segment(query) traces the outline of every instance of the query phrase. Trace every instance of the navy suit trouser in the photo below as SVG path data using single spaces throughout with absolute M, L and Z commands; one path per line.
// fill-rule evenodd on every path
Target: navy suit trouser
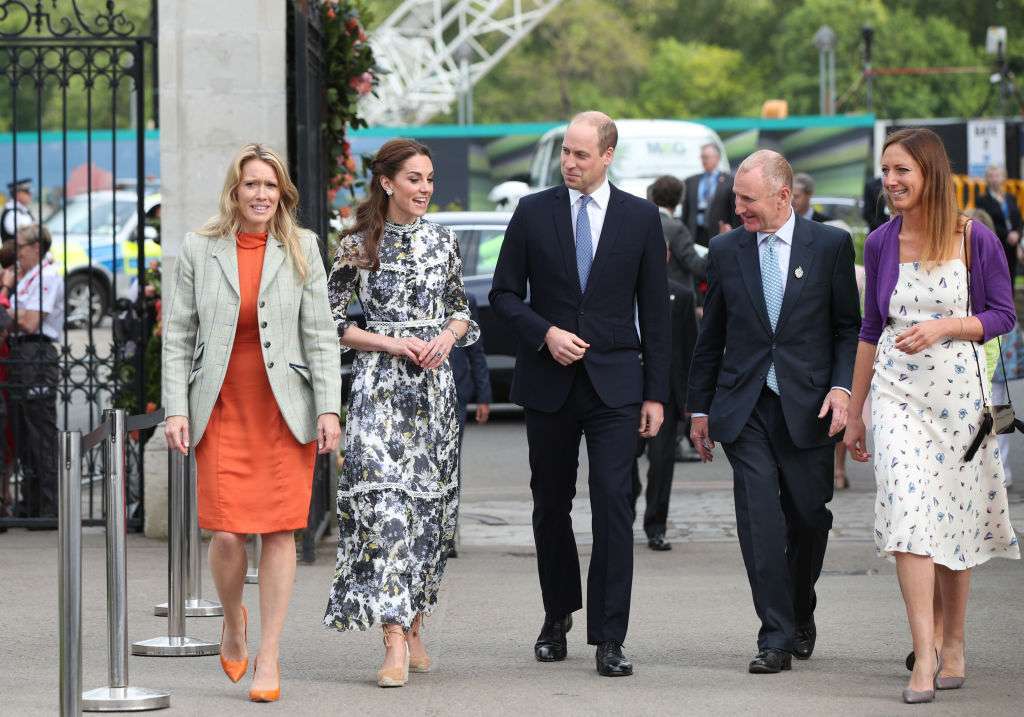
M 771 648 L 792 652 L 795 627 L 811 620 L 816 604 L 815 584 L 821 572 L 832 516 L 826 505 L 832 499 L 834 452 L 833 444 L 801 449 L 793 443 L 786 425 L 779 396 L 764 387 L 747 423 L 735 442 L 723 445 L 734 472 L 734 493 L 738 535 L 756 612 L 761 622 L 758 638 L 758 649 Z
M 527 409 L 525 413 L 531 471 L 531 487 L 534 503 L 533 524 L 543 602 L 547 614 L 558 618 L 582 608 L 579 558 L 570 515 L 575 494 L 581 437 L 585 437 L 589 462 L 589 491 L 592 514 L 593 545 L 587 583 L 587 638 L 590 645 L 608 641 L 624 642 L 628 625 L 633 571 L 632 493 L 631 475 L 639 423 L 640 403 L 614 408 L 604 405 L 595 390 L 584 366 L 579 363 L 567 400 L 559 410 L 550 413 Z

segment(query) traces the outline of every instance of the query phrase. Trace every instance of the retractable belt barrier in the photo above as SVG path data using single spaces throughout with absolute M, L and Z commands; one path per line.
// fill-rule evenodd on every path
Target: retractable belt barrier
M 112 712 L 153 710 L 170 707 L 170 693 L 129 686 L 128 666 L 126 558 L 127 522 L 126 489 L 126 442 L 129 431 L 152 428 L 164 420 L 164 411 L 127 417 L 122 409 L 104 410 L 102 423 L 85 437 L 78 431 L 61 433 L 59 443 L 59 537 L 60 709 L 62 715 L 79 715 L 84 711 Z M 102 444 L 105 479 L 108 649 L 109 685 L 82 693 L 81 624 L 82 600 L 81 477 L 81 454 Z M 132 653 L 138 655 L 187 656 L 218 654 L 220 645 L 185 636 L 186 592 L 201 602 L 199 537 L 189 457 L 170 449 L 168 482 L 170 495 L 169 540 L 169 570 L 168 635 L 133 644 Z
M 123 409 L 104 410 L 102 424 L 83 438 L 79 432 L 62 432 L 59 443 L 60 476 L 59 491 L 60 501 L 59 524 L 60 565 L 61 685 L 61 715 L 77 715 L 84 711 L 140 711 L 170 707 L 170 693 L 129 686 L 128 674 L 127 599 L 126 564 L 127 516 L 126 494 L 127 464 L 126 443 L 129 429 L 134 430 L 154 427 L 163 420 L 163 411 L 127 418 Z M 105 477 L 107 612 L 108 634 L 108 685 L 82 693 L 81 687 L 81 451 L 88 451 L 102 444 Z

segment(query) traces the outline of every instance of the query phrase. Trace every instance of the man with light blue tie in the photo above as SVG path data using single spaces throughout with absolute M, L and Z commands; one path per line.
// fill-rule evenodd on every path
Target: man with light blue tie
M 685 187 L 682 214 L 682 219 L 697 243 L 707 247 L 711 238 L 732 229 L 738 222 L 734 207 L 733 176 L 721 169 L 721 153 L 717 144 L 709 143 L 701 147 L 700 156 L 703 172 L 689 177 L 684 182 Z
M 833 517 L 826 506 L 832 497 L 834 446 L 845 426 L 860 319 L 852 239 L 847 232 L 797 216 L 791 207 L 793 176 L 791 165 L 777 152 L 761 149 L 742 162 L 735 177 L 736 212 L 744 225 L 711 240 L 708 258 L 708 288 L 700 332 L 691 364 L 687 408 L 691 413 L 691 438 L 705 462 L 711 460 L 715 441 L 721 441 L 733 469 L 737 532 L 760 624 L 756 655 L 747 668 L 754 674 L 769 674 L 791 669 L 791 658 L 809 659 L 817 638 L 815 583 L 820 573 Z
M 601 676 L 630 676 L 634 668 L 622 650 L 629 619 L 633 552 L 631 471 L 638 434 L 650 438 L 658 433 L 669 391 L 670 333 L 664 240 L 658 210 L 653 204 L 619 190 L 606 179 L 618 138 L 615 123 L 600 111 L 577 114 L 566 131 L 560 158 L 564 184 L 521 199 L 505 234 L 489 298 L 496 315 L 508 323 L 519 339 L 511 399 L 525 408 L 534 509 L 533 522 L 545 618 L 533 652 L 542 663 L 565 660 L 572 613 L 582 607 L 579 560 L 570 515 L 576 484 L 580 440 L 587 441 L 593 545 L 587 584 L 587 642 L 597 646 L 595 662 Z

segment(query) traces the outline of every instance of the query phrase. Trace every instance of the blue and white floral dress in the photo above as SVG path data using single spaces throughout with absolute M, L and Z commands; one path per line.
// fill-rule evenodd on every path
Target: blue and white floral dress
M 455 533 L 458 505 L 458 423 L 456 413 L 456 390 L 449 361 L 434 370 L 424 370 L 410 360 L 377 351 L 357 351 L 352 367 L 353 382 L 345 429 L 345 457 L 338 485 L 339 544 L 337 566 L 323 624 L 339 630 L 368 628 L 376 623 L 400 624 L 408 628 L 418 612 L 429 613 L 433 609 Z M 454 232 L 437 224 L 419 219 L 409 225 L 386 224 L 379 246 L 379 269 L 367 270 L 361 235 L 343 237 L 328 282 L 328 293 L 340 336 L 350 326 L 346 311 L 353 292 L 357 292 L 371 332 L 396 337 L 416 337 L 428 342 L 452 320 L 468 321 L 469 329 L 458 345 L 469 345 L 481 336 L 470 314 L 462 277 L 462 265 Z
M 988 438 L 968 464 L 962 459 L 981 422 L 983 399 L 978 375 L 986 376 L 984 349 L 972 342 L 947 338 L 916 354 L 906 354 L 895 347 L 896 336 L 915 324 L 932 319 L 967 316 L 967 268 L 959 258 L 929 268 L 918 262 L 900 263 L 898 280 L 890 301 L 889 320 L 878 342 L 871 388 L 871 407 L 876 482 L 875 539 L 880 556 L 905 552 L 932 557 L 934 562 L 955 570 L 971 568 L 995 556 L 1019 559 L 1018 541 L 1011 524 L 996 439 Z

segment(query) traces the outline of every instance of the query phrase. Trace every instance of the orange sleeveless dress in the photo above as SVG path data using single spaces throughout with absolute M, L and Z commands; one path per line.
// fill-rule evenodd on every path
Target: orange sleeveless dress
M 261 349 L 257 313 L 257 303 L 267 235 L 239 233 L 236 241 L 240 300 L 237 328 L 224 381 L 203 437 L 195 448 L 197 466 L 199 526 L 208 530 L 258 534 L 306 528 L 316 453 L 315 441 L 304 445 L 298 442 L 282 417 L 268 379 Z

